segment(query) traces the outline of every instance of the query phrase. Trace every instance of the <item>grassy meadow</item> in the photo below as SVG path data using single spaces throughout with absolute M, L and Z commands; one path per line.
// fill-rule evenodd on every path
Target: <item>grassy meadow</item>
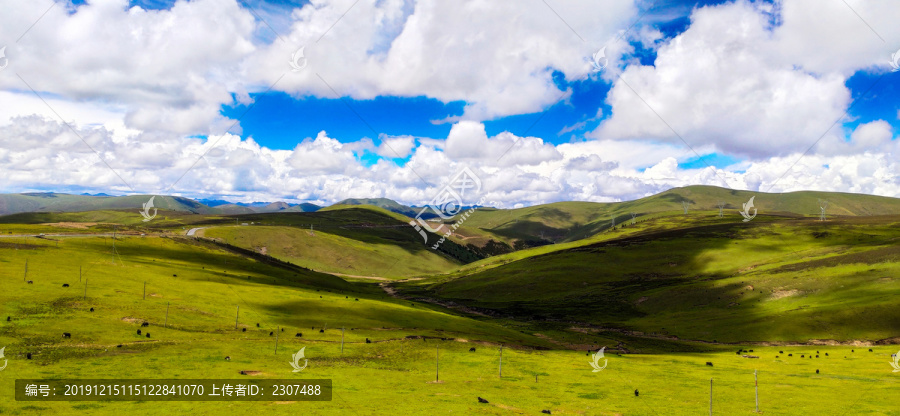
M 617 354 L 607 350 L 608 367 L 593 373 L 586 352 L 545 348 L 555 346 L 538 335 L 522 333 L 511 325 L 449 314 L 424 304 L 389 298 L 373 284 L 352 284 L 327 275 L 311 272 L 294 273 L 246 259 L 190 239 L 147 237 L 118 238 L 114 254 L 111 238 L 72 238 L 51 241 L 29 238 L 18 250 L 2 247 L 2 315 L 12 318 L 0 325 L 0 338 L 10 365 L 0 373 L 0 413 L 5 414 L 114 414 L 118 413 L 165 414 L 177 413 L 212 414 L 248 412 L 323 414 L 539 414 L 542 409 L 557 414 L 640 414 L 693 415 L 708 410 L 709 378 L 713 378 L 715 414 L 754 414 L 753 370 L 759 370 L 761 408 L 766 414 L 898 414 L 892 394 L 900 383 L 888 364 L 895 347 L 811 346 L 764 347 L 749 345 L 699 345 L 694 353 Z M 15 402 L 11 391 L 15 378 L 100 378 L 332 378 L 335 386 L 333 402 Z M 291 373 L 290 355 L 304 346 L 311 365 L 300 374 Z M 753 349 L 758 359 L 744 358 L 734 352 L 739 348 Z M 582 334 L 583 342 L 605 342 L 600 334 Z M 233 329 L 237 305 L 240 309 L 239 330 Z M 341 327 L 346 328 L 343 354 L 340 349 Z M 241 376 L 240 370 L 259 371 L 257 376 Z M 151 338 L 136 335 L 137 328 L 151 333 Z M 280 334 L 276 352 L 272 330 Z M 72 332 L 72 339 L 61 338 L 61 332 Z M 500 375 L 500 344 L 504 347 Z
M 660 206 L 614 228 L 607 226 L 585 238 L 528 248 L 467 263 L 424 247 L 418 234 L 395 213 L 358 206 L 301 212 L 223 216 L 162 210 L 158 221 L 144 223 L 139 215 L 121 211 L 16 214 L 0 218 L 0 343 L 9 365 L 0 373 L 0 414 L 238 414 L 257 411 L 275 414 L 472 414 L 637 415 L 708 415 L 711 378 L 713 382 L 713 415 L 755 414 L 754 371 L 758 371 L 761 413 L 776 415 L 900 415 L 895 392 L 900 385 L 900 373 L 892 373 L 891 354 L 900 351 L 899 216 L 846 216 L 823 222 L 795 212 L 761 214 L 750 223 L 714 210 L 693 210 L 690 215 Z M 13 396 L 13 382 L 20 378 L 333 379 L 334 394 L 332 402 L 16 402 Z M 607 368 L 593 373 L 587 351 L 605 347 Z M 291 356 L 304 346 L 310 367 L 292 373 Z M 498 235 L 496 230 L 473 220 L 470 235 Z M 577 233 L 577 226 L 561 221 L 547 224 Z M 197 227 L 204 238 L 184 237 L 186 230 Z M 531 238 L 534 229 L 516 238 Z

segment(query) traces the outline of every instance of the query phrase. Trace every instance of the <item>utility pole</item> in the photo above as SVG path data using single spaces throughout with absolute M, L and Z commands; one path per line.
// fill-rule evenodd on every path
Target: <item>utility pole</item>
M 502 350 L 503 348 L 501 344 L 500 348 L 499 363 L 499 377 L 502 378 Z
M 709 410 L 709 415 L 712 416 L 713 412 L 713 380 L 711 377 L 710 382 L 710 391 Z
M 276 327 L 276 334 L 275 349 L 274 353 L 277 354 L 277 350 L 278 338 L 280 330 L 280 328 L 278 327 Z
M 436 382 L 439 381 L 439 348 L 440 347 L 436 346 Z
M 756 408 L 756 412 L 759 413 L 759 402 L 758 385 L 758 381 L 757 370 L 754 370 L 755 388 Z
M 167 323 L 169 308 L 169 303 L 167 300 L 167 307 L 166 311 L 164 327 L 168 328 L 167 327 Z
M 146 280 L 144 283 L 143 296 L 143 300 L 147 299 L 146 298 Z
M 27 281 L 28 264 L 28 260 L 26 257 L 25 263 L 25 267 L 24 272 L 23 281 Z
M 235 324 L 235 329 L 236 331 L 238 327 L 239 311 L 239 306 L 238 304 L 237 308 Z
M 112 242 L 112 263 L 115 264 L 116 247 L 115 246 L 117 230 L 117 226 L 114 226 L 114 234 Z

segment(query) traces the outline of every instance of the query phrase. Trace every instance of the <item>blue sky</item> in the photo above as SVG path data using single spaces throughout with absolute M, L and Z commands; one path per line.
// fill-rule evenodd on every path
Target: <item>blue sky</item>
M 443 138 L 449 133 L 451 124 L 440 120 L 462 115 L 465 101 L 444 102 L 428 97 L 383 96 L 368 100 L 325 98 L 310 96 L 293 96 L 280 92 L 250 94 L 255 103 L 253 111 L 247 113 L 240 121 L 244 137 L 252 136 L 258 143 L 273 149 L 291 149 L 304 138 L 315 137 L 319 131 L 327 131 L 331 137 L 344 142 L 351 142 L 366 138 L 377 139 L 381 135 Z M 518 136 L 537 136 L 550 143 L 558 144 L 580 139 L 610 115 L 611 107 L 604 102 L 610 87 L 609 81 L 593 76 L 586 79 L 567 79 L 558 71 L 553 77 L 560 90 L 571 90 L 564 100 L 537 112 L 483 120 L 488 134 L 492 136 L 507 130 Z M 642 8 L 653 7 L 638 23 L 658 29 L 663 35 L 662 43 L 680 34 L 689 27 L 691 13 L 695 8 L 730 3 L 725 0 L 690 1 L 686 0 L 643 1 Z M 881 82 L 862 100 L 856 103 L 850 113 L 855 119 L 844 124 L 847 129 L 877 119 L 889 120 L 897 127 L 897 82 Z M 310 2 L 299 0 L 246 0 L 246 4 L 257 13 L 265 26 L 258 34 L 261 39 L 272 41 L 270 25 L 280 31 L 280 16 Z M 865 93 L 881 75 L 860 70 L 847 80 L 847 86 L 856 96 Z M 632 41 L 630 45 L 636 50 L 631 56 L 643 65 L 652 65 L 656 57 L 654 50 Z M 130 5 L 150 10 L 167 10 L 175 4 L 175 0 L 129 0 Z M 222 105 L 221 115 L 236 119 L 246 111 L 248 105 Z M 706 161 L 720 167 L 740 160 L 732 156 L 711 153 Z M 695 156 L 681 165 L 687 168 L 702 166 L 702 162 Z M 75 5 L 85 4 L 85 0 L 72 0 Z
M 370 100 L 356 100 L 346 97 L 332 99 L 306 96 L 294 97 L 281 92 L 251 94 L 255 108 L 240 120 L 244 136 L 252 136 L 258 143 L 274 149 L 292 149 L 302 139 L 315 136 L 320 131 L 327 131 L 330 136 L 345 142 L 353 142 L 367 137 L 377 139 L 380 134 L 438 138 L 446 137 L 452 125 L 440 121 L 450 117 L 462 115 L 465 101 L 444 103 L 433 98 L 385 96 Z M 610 83 L 595 77 L 571 80 L 557 71 L 553 77 L 560 90 L 571 90 L 572 94 L 566 94 L 565 99 L 538 112 L 484 120 L 487 133 L 492 136 L 505 131 L 521 136 L 529 135 L 541 137 L 547 142 L 557 144 L 576 140 L 595 128 L 609 113 L 610 107 L 603 102 Z M 654 6 L 641 20 L 656 27 L 668 38 L 676 36 L 688 27 L 690 11 L 697 7 L 726 3 L 726 1 L 707 1 L 662 0 L 654 2 L 644 2 L 643 7 Z M 247 4 L 267 23 L 280 30 L 278 14 L 287 14 L 292 9 L 310 2 L 295 0 L 275 1 L 247 0 Z M 129 0 L 130 5 L 150 10 L 163 10 L 171 8 L 175 4 L 175 0 Z M 651 66 L 656 55 L 652 49 L 643 48 L 639 42 L 630 42 L 635 49 L 634 56 L 643 64 Z M 221 114 L 236 119 L 247 110 L 248 105 L 223 106 Z M 271 31 L 267 26 L 258 33 L 261 39 L 272 41 Z M 81 5 L 85 0 L 74 0 L 72 4 Z M 359 116 L 347 108 L 348 103 Z
M 256 108 L 241 120 L 243 132 L 266 146 L 279 149 L 292 149 L 297 143 L 299 138 L 314 137 L 320 131 L 325 130 L 333 137 L 346 142 L 356 141 L 364 137 L 376 138 L 367 124 L 381 134 L 439 138 L 446 137 L 451 125 L 440 121 L 453 116 L 460 116 L 465 103 L 461 101 L 446 103 L 424 97 L 380 97 L 374 100 L 356 100 L 343 96 L 341 100 L 310 97 L 289 97 L 282 93 L 275 92 L 266 94 L 253 94 Z M 484 120 L 487 133 L 492 136 L 505 131 L 521 136 L 538 136 L 551 143 L 557 144 L 575 140 L 592 130 L 608 115 L 610 107 L 603 102 L 611 84 L 595 76 L 585 79 L 567 79 L 558 71 L 553 78 L 561 90 L 571 90 L 564 100 L 538 112 Z M 690 13 L 693 7 L 721 3 L 726 1 L 657 1 L 653 9 L 641 20 L 653 23 L 669 38 L 677 35 L 688 26 Z M 294 1 L 248 2 L 255 9 L 272 11 L 279 7 L 290 8 L 305 3 Z M 653 50 L 643 49 L 639 42 L 631 42 L 641 63 L 651 65 L 655 57 Z M 223 114 L 230 117 L 238 117 L 248 106 L 223 107 Z M 155 1 L 145 5 L 152 8 L 165 8 L 175 2 Z M 348 103 L 365 122 L 347 108 Z M 132 4 L 144 6 L 143 2 L 132 0 Z
M 266 93 L 252 94 L 256 108 L 241 119 L 243 134 L 252 137 L 261 144 L 274 149 L 291 149 L 302 139 L 312 137 L 323 130 L 342 142 L 353 142 L 367 137 L 377 139 L 380 134 L 438 138 L 447 137 L 451 124 L 440 121 L 463 113 L 464 101 L 444 102 L 423 96 L 413 97 L 385 96 L 370 100 L 355 100 L 349 97 L 334 99 L 305 96 L 295 97 L 279 92 Z M 611 107 L 604 101 L 611 86 L 610 81 L 594 76 L 583 79 L 567 79 L 563 73 L 555 72 L 554 81 L 561 90 L 570 90 L 562 101 L 546 107 L 542 111 L 483 120 L 489 137 L 507 131 L 519 136 L 537 136 L 549 143 L 557 144 L 581 140 L 611 114 Z M 664 42 L 680 34 L 689 27 L 691 11 L 699 7 L 729 3 L 729 1 L 671 1 L 645 2 L 642 7 L 654 6 L 639 22 L 657 28 L 664 37 L 658 41 Z M 879 84 L 851 109 L 852 120 L 843 125 L 850 129 L 872 120 L 885 119 L 897 126 L 896 82 L 884 82 Z M 701 168 L 709 164 L 718 167 L 729 166 L 742 160 L 738 156 L 710 153 L 700 158 L 695 156 L 681 162 L 679 166 L 686 169 Z M 847 86 L 856 97 L 867 91 L 881 75 L 860 70 L 847 80 Z M 303 5 L 301 1 L 257 1 L 248 3 L 255 9 L 268 12 L 264 16 Z M 631 57 L 643 65 L 653 65 L 656 55 L 654 50 L 632 40 L 634 51 Z M 240 116 L 246 109 L 247 105 L 223 106 L 221 114 L 233 118 Z M 132 0 L 132 4 L 153 8 L 169 8 L 173 1 L 157 1 L 145 2 Z M 366 161 L 371 164 L 377 158 L 368 153 Z
M 0 44 L 5 44 L 9 67 L 0 73 L 0 98 L 17 103 L 0 109 L 0 174 L 9 179 L 2 191 L 164 192 L 248 202 L 271 199 L 326 203 L 350 197 L 384 197 L 421 205 L 457 170 L 468 167 L 484 174 L 487 195 L 506 207 L 566 200 L 614 201 L 637 198 L 673 187 L 694 184 L 725 185 L 738 189 L 786 191 L 810 189 L 900 195 L 897 158 L 898 80 L 888 61 L 900 47 L 900 30 L 890 17 L 900 12 L 895 3 L 876 1 L 849 5 L 805 0 L 656 1 L 580 0 L 525 3 L 451 3 L 429 0 L 338 0 L 326 2 L 246 0 L 136 1 L 78 1 L 48 11 L 36 4 L 20 4 L 0 17 Z M 603 47 L 609 62 L 600 72 L 591 67 L 592 55 Z M 309 67 L 291 68 L 287 62 L 302 47 Z

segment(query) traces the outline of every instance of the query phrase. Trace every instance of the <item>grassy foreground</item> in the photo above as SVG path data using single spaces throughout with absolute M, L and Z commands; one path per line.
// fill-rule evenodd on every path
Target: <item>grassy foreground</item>
M 5 414 L 66 414 L 82 411 L 92 414 L 217 414 L 233 414 L 262 411 L 268 414 L 451 414 L 539 414 L 544 409 L 558 415 L 705 415 L 709 405 L 709 380 L 713 378 L 714 414 L 732 415 L 755 414 L 753 370 L 759 371 L 759 391 L 762 413 L 781 415 L 898 415 L 895 390 L 900 386 L 900 377 L 891 373 L 888 361 L 893 350 L 886 347 L 868 349 L 845 347 L 766 347 L 753 350 L 761 359 L 748 359 L 729 352 L 690 354 L 608 356 L 608 367 L 594 374 L 584 353 L 568 351 L 543 351 L 503 350 L 503 377 L 499 376 L 499 349 L 469 342 L 405 340 L 366 344 L 357 336 L 346 344 L 343 355 L 335 342 L 289 340 L 274 354 L 271 339 L 246 340 L 223 336 L 195 338 L 187 343 L 165 343 L 156 347 L 104 352 L 97 347 L 88 354 L 54 362 L 14 360 L 0 376 L 0 410 Z M 240 379 L 239 370 L 261 371 L 256 377 L 295 379 L 332 378 L 335 388 L 332 402 L 55 402 L 33 403 L 15 402 L 11 394 L 13 379 L 22 377 L 67 378 L 91 378 L 100 374 L 108 378 L 213 378 Z M 292 373 L 287 361 L 303 345 L 311 364 L 301 373 Z M 440 358 L 440 383 L 434 383 L 436 350 Z M 161 337 L 169 337 L 169 331 L 154 329 Z M 489 400 L 489 404 L 478 403 L 477 396 Z M 223 354 L 231 354 L 232 361 L 223 361 Z M 807 358 L 818 350 L 821 358 Z M 467 350 L 474 345 L 477 352 Z
M 693 353 L 614 354 L 615 341 L 598 332 L 579 333 L 579 342 L 594 347 L 607 345 L 608 367 L 594 373 L 584 351 L 534 349 L 560 347 L 545 336 L 557 336 L 553 328 L 523 328 L 507 321 L 464 317 L 430 305 L 390 298 L 375 283 L 361 284 L 300 268 L 280 268 L 228 253 L 213 245 L 191 239 L 129 236 L 114 240 L 102 237 L 28 238 L 0 242 L 0 347 L 4 346 L 8 367 L 0 373 L 0 414 L 185 414 L 211 415 L 251 413 L 344 415 L 417 414 L 538 414 L 545 409 L 556 415 L 695 415 L 708 413 L 710 382 L 713 378 L 714 414 L 730 415 L 755 414 L 753 370 L 758 370 L 761 411 L 777 415 L 900 415 L 895 398 L 900 379 L 888 363 L 897 346 L 820 346 L 696 345 Z M 336 389 L 333 402 L 16 402 L 12 392 L 16 378 L 102 378 L 332 378 Z M 863 232 L 853 224 L 834 225 L 830 235 L 795 234 L 799 240 L 788 240 L 804 260 L 771 265 L 786 276 L 816 274 L 831 263 L 809 263 L 891 246 L 892 225 L 878 233 L 872 227 Z M 696 261 L 702 273 L 717 274 L 718 258 L 746 252 L 720 246 Z M 845 289 L 844 296 L 890 304 L 893 292 L 871 291 L 867 285 Z M 831 254 L 818 251 L 827 239 L 831 244 L 874 235 L 862 248 Z M 693 323 L 665 313 L 669 297 L 650 295 L 640 304 L 657 309 L 687 332 Z M 304 346 L 311 364 L 302 373 L 291 372 L 290 356 Z M 772 226 L 762 224 L 744 232 L 768 239 Z M 866 268 L 863 278 L 871 267 L 890 274 L 895 261 Z M 627 248 L 608 247 L 606 252 L 627 259 Z M 669 256 L 677 255 L 677 244 L 663 240 L 652 244 L 667 245 Z M 751 359 L 735 353 L 738 348 L 753 349 Z M 687 289 L 710 281 L 689 279 Z M 436 355 L 439 359 L 439 382 L 435 383 Z M 817 296 L 837 296 L 838 291 L 819 292 Z M 759 257 L 747 256 L 742 260 L 752 265 Z M 830 276 L 822 284 L 829 288 L 836 277 Z M 340 327 L 346 328 L 342 353 Z M 241 370 L 259 372 L 254 376 L 240 375 Z M 739 323 L 740 313 L 726 316 Z M 152 336 L 136 335 L 137 328 Z M 503 348 L 500 377 L 500 344 Z

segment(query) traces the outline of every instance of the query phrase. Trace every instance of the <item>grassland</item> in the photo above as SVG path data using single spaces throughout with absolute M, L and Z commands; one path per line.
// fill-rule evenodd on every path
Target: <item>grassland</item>
M 714 209 L 719 190 L 693 187 L 631 206 L 583 203 L 554 205 L 564 213 L 554 218 L 544 209 L 490 213 L 494 218 L 472 216 L 460 233 L 462 243 L 479 239 L 529 239 L 553 229 L 562 232 L 557 242 L 467 263 L 426 248 L 405 217 L 372 206 L 332 207 L 313 213 L 278 213 L 223 216 L 164 211 L 149 224 L 132 211 L 109 210 L 78 213 L 31 213 L 0 217 L 0 298 L 0 340 L 9 366 L 0 373 L 0 414 L 238 414 L 256 412 L 279 414 L 537 414 L 548 409 L 555 415 L 694 415 L 709 412 L 709 380 L 713 378 L 714 414 L 754 414 L 753 370 L 759 370 L 760 411 L 778 415 L 900 415 L 895 398 L 900 379 L 888 363 L 900 347 L 900 283 L 900 215 L 868 216 L 866 203 L 846 201 L 848 215 L 819 222 L 797 205 L 821 194 L 798 195 L 794 201 L 757 199 L 762 212 L 750 223 L 731 212 L 721 219 Z M 331 378 L 336 392 L 332 402 L 15 402 L 12 392 L 15 378 Z M 290 266 L 182 234 L 194 226 L 208 237 L 298 265 Z M 593 373 L 585 350 L 606 347 L 607 368 Z M 390 283 L 330 275 L 322 271 L 393 278 L 419 276 L 425 279 Z M 311 365 L 301 373 L 292 373 L 291 355 L 304 346 Z M 608 211 L 640 213 L 633 225 L 624 217 L 611 229 Z M 385 283 L 412 299 L 390 297 L 378 284 Z M 681 213 L 677 199 L 687 197 L 693 204 L 689 216 Z M 439 358 L 440 382 L 435 382 L 436 354 Z M 842 196 L 829 197 L 835 210 Z M 546 228 L 527 228 L 529 220 Z
M 620 224 L 631 220 L 633 214 L 639 217 L 653 214 L 682 211 L 685 202 L 691 212 L 717 210 L 720 203 L 729 215 L 734 216 L 752 196 L 759 213 L 783 215 L 817 216 L 820 212 L 818 202 L 820 198 L 829 201 L 827 215 L 843 216 L 900 215 L 900 199 L 857 194 L 803 191 L 779 194 L 733 190 L 711 186 L 689 186 L 671 189 L 661 193 L 636 200 L 610 203 L 574 202 L 561 202 L 509 210 L 489 209 L 480 209 L 466 220 L 465 226 L 491 232 L 511 244 L 518 240 L 540 242 L 569 242 L 587 238 L 611 227 L 613 218 Z
M 206 237 L 223 239 L 231 244 L 261 252 L 282 260 L 323 272 L 389 278 L 396 278 L 439 273 L 455 269 L 460 264 L 430 250 L 419 242 L 409 241 L 404 244 L 397 244 L 396 240 L 372 241 L 363 241 L 327 232 L 291 227 L 239 227 L 232 226 L 207 228 L 201 232 Z
M 726 342 L 759 341 L 805 341 L 811 339 L 861 339 L 873 341 L 896 337 L 900 331 L 900 318 L 894 313 L 900 305 L 900 285 L 896 279 L 900 268 L 900 217 L 859 217 L 820 222 L 809 219 L 758 220 L 748 223 L 718 220 L 714 212 L 698 213 L 694 223 L 675 229 L 655 226 L 668 220 L 649 221 L 618 238 L 532 256 L 505 263 L 486 264 L 484 268 L 423 281 L 405 283 L 401 288 L 409 293 L 440 298 L 528 321 L 561 320 L 685 339 Z
M 122 414 L 222 413 L 327 414 L 536 414 L 546 409 L 555 414 L 648 414 L 689 415 L 707 411 L 709 379 L 714 378 L 716 414 L 753 414 L 753 370 L 759 370 L 762 410 L 771 414 L 897 414 L 892 396 L 900 382 L 887 363 L 894 347 L 810 346 L 776 347 L 749 346 L 760 359 L 748 359 L 734 353 L 736 346 L 706 346 L 706 352 L 659 354 L 607 354 L 608 368 L 594 374 L 583 351 L 535 350 L 528 346 L 547 348 L 555 345 L 501 320 L 474 319 L 455 315 L 418 303 L 389 298 L 373 284 L 352 284 L 331 276 L 307 271 L 285 270 L 229 254 L 204 243 L 188 239 L 127 237 L 117 240 L 115 256 L 110 238 L 64 238 L 60 243 L 30 238 L 18 250 L 2 246 L 0 308 L 12 321 L 0 323 L 0 340 L 10 365 L 0 375 L 0 410 L 4 414 Z M 334 401 L 318 403 L 295 402 L 64 402 L 26 403 L 13 400 L 11 385 L 16 378 L 89 378 L 100 376 L 110 378 L 332 378 L 335 386 Z M 299 374 L 291 372 L 290 355 L 305 346 L 310 368 Z M 599 334 L 581 333 L 585 343 L 613 347 Z M 434 383 L 436 350 L 440 358 L 440 383 Z M 135 335 L 145 320 L 152 338 Z M 248 332 L 233 329 L 236 306 L 240 306 L 239 326 Z M 276 352 L 270 330 L 283 335 Z M 503 377 L 499 376 L 499 345 L 503 344 Z M 344 353 L 340 352 L 341 327 L 346 327 Z M 258 376 L 241 376 L 240 370 L 260 371 Z M 406 339 L 411 335 L 448 339 Z M 820 351 L 820 358 L 797 358 Z M 61 332 L 72 332 L 72 339 L 61 338 Z M 478 404 L 476 397 L 486 398 L 490 404 Z

